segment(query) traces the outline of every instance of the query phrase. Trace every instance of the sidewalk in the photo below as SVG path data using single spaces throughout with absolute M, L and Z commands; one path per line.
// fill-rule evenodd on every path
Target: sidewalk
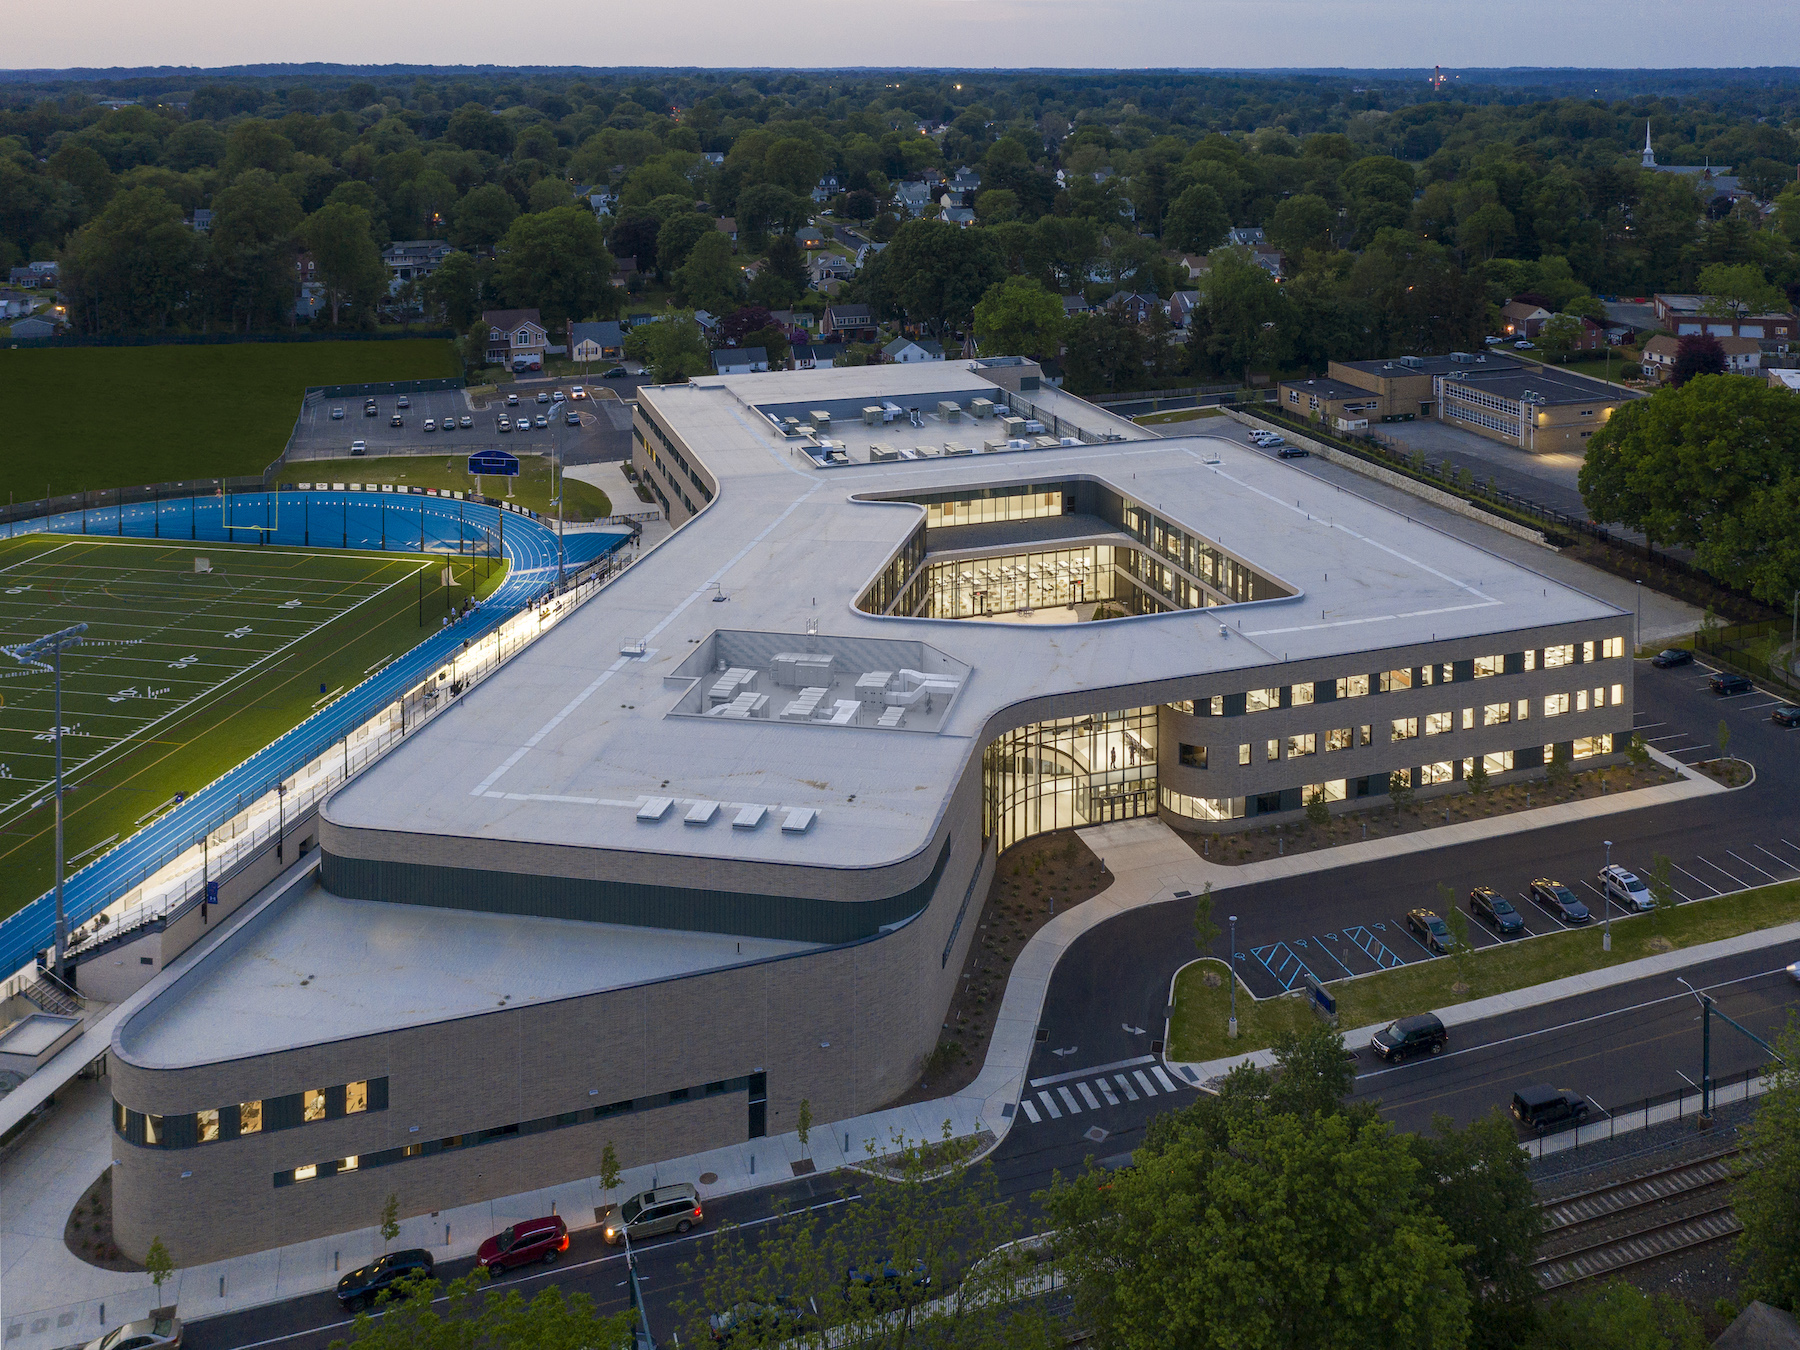
M 895 1135 L 915 1143 L 938 1140 L 947 1121 L 959 1137 L 990 1131 L 997 1145 L 1010 1128 L 1035 1044 L 1036 1029 L 1052 975 L 1062 957 L 1082 936 L 1114 917 L 1213 884 L 1215 893 L 1279 876 L 1303 875 L 1727 790 L 1684 770 L 1683 782 L 1235 867 L 1204 861 L 1180 836 L 1155 817 L 1093 827 L 1079 832 L 1115 878 L 1106 891 L 1051 920 L 1023 949 L 1008 980 L 983 1068 L 972 1084 L 952 1097 L 814 1126 L 806 1152 L 820 1172 L 865 1159 L 871 1140 L 878 1152 L 890 1152 Z M 7 1350 L 53 1350 L 145 1314 L 156 1301 L 145 1276 L 102 1272 L 75 1257 L 60 1240 L 70 1206 L 111 1161 L 108 1095 L 104 1081 L 57 1112 L 22 1152 L 0 1163 L 0 1343 Z M 332 1287 L 337 1277 L 385 1249 L 376 1228 L 370 1227 L 177 1272 L 162 1293 L 188 1319 L 241 1310 Z M 595 1208 L 606 1199 L 596 1176 L 402 1222 L 400 1237 L 386 1247 L 426 1246 L 441 1260 L 471 1256 L 480 1241 L 514 1221 L 557 1211 L 576 1229 L 593 1225 Z M 788 1133 L 625 1171 L 618 1194 L 627 1195 L 669 1179 L 692 1180 L 706 1200 L 788 1181 L 802 1153 L 796 1134 Z M 1496 999 L 1520 1001 L 1477 1012 L 1497 1000 L 1479 1000 L 1444 1013 L 1447 1025 L 1584 991 L 1575 981 L 1607 979 L 1633 967 L 1619 967 Z M 1222 1065 L 1169 1065 L 1189 1083 L 1222 1071 Z M 1686 964 L 1707 948 L 1639 961 Z M 1767 942 L 1766 932 L 1730 942 Z

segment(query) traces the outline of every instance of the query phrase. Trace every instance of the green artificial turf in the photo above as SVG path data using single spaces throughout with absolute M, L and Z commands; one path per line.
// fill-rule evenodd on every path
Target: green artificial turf
M 551 499 L 551 460 L 543 455 L 519 455 L 520 473 L 509 485 L 507 478 L 483 476 L 478 484 L 467 472 L 467 452 L 445 456 L 407 455 L 296 461 L 283 467 L 281 482 L 374 483 L 475 492 L 498 499 L 505 499 L 555 519 L 556 508 Z M 614 509 L 605 491 L 576 478 L 565 479 L 564 521 L 571 523 L 589 522 L 610 516 Z
M 90 625 L 83 644 L 63 657 L 63 707 L 66 797 L 65 853 L 70 874 L 166 808 L 176 792 L 195 792 L 439 629 L 448 603 L 487 594 L 503 580 L 504 563 L 411 555 L 35 535 L 0 542 L 0 645 L 83 622 Z M 51 678 L 7 663 L 0 671 L 0 918 L 51 887 L 53 876 L 52 745 L 44 735 L 53 722 Z M 454 566 L 458 586 L 447 594 L 439 583 L 444 566 Z M 195 573 L 196 556 L 210 560 L 210 574 Z
M 285 448 L 307 386 L 454 377 L 461 369 L 450 343 L 441 339 L 0 350 L 0 424 L 7 426 L 7 452 L 0 456 L 0 490 L 20 502 L 73 492 L 214 477 L 260 474 Z

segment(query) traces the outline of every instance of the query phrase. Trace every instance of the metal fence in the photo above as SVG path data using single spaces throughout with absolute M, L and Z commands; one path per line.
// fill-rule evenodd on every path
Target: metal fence
M 1530 1140 L 1523 1147 L 1534 1159 L 1561 1152 L 1572 1152 L 1662 1123 L 1702 1116 L 1703 1096 L 1701 1088 L 1690 1086 L 1616 1107 L 1601 1121 L 1591 1121 L 1572 1130 L 1549 1134 Z M 1759 1065 L 1732 1076 L 1715 1079 L 1711 1088 L 1712 1108 L 1715 1113 L 1722 1106 L 1747 1102 L 1762 1094 L 1766 1065 Z
M 1787 666 L 1769 660 L 1749 648 L 1756 639 L 1792 637 L 1794 629 L 1791 621 L 1777 621 L 1699 629 L 1694 638 L 1695 650 L 1732 669 L 1775 686 L 1785 693 L 1800 695 L 1800 681 Z

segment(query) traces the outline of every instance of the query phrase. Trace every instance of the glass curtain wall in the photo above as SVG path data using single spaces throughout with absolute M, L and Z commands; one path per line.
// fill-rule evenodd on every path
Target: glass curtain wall
M 1155 814 L 1157 794 L 1156 748 L 1157 708 L 1146 707 L 1038 723 L 1001 735 L 984 752 L 984 829 L 1002 850 L 1022 839 L 1051 831 Z
M 1064 495 L 1061 490 L 1041 491 L 1013 489 L 1003 489 L 990 496 L 954 501 L 935 501 L 926 503 L 928 529 L 1058 516 L 1064 514 Z
M 1063 607 L 1115 598 L 1114 547 L 1102 545 L 933 563 L 930 568 L 930 599 L 925 618 L 968 618 L 1042 608 Z

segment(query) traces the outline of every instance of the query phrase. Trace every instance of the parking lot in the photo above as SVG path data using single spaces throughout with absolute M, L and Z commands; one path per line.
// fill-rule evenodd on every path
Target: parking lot
M 1493 865 L 1423 885 L 1396 884 L 1377 888 L 1380 899 L 1364 905 L 1320 907 L 1327 913 L 1354 912 L 1355 921 L 1285 927 L 1241 916 L 1234 959 L 1245 984 L 1260 998 L 1300 988 L 1309 975 L 1323 983 L 1441 957 L 1408 928 L 1406 912 L 1416 906 L 1443 913 L 1437 885 L 1451 885 L 1457 906 L 1469 918 L 1470 943 L 1477 949 L 1565 930 L 1572 926 L 1530 896 L 1530 882 L 1543 876 L 1570 887 L 1594 917 L 1585 927 L 1635 912 L 1602 894 L 1598 873 L 1607 860 L 1604 838 L 1614 838 L 1611 861 L 1645 877 L 1656 854 L 1669 856 L 1676 903 L 1692 902 L 1800 877 L 1800 821 L 1790 807 L 1800 786 L 1800 729 L 1782 728 L 1768 719 L 1771 710 L 1785 701 L 1758 689 L 1738 695 L 1712 695 L 1706 684 L 1713 669 L 1702 661 L 1663 671 L 1642 660 L 1637 663 L 1635 729 L 1655 749 L 1688 766 L 1718 755 L 1717 732 L 1721 719 L 1730 727 L 1729 753 L 1752 763 L 1757 781 L 1727 799 L 1738 808 L 1740 829 L 1674 829 L 1629 815 L 1582 824 L 1581 834 L 1593 836 L 1574 865 L 1563 848 L 1536 859 L 1529 840 L 1478 852 Z M 1488 885 L 1510 900 L 1524 921 L 1524 932 L 1503 939 L 1467 913 L 1469 891 Z
M 536 396 L 567 383 L 520 388 L 518 407 L 506 407 L 503 397 L 493 400 L 486 409 L 477 410 L 463 390 L 406 394 L 407 408 L 400 408 L 397 395 L 375 396 L 375 415 L 365 415 L 363 397 L 307 401 L 287 451 L 289 462 L 344 457 L 356 439 L 366 442 L 368 455 L 464 455 L 487 449 L 505 449 L 515 454 L 562 455 L 575 464 L 604 456 L 597 452 L 617 440 L 617 404 L 608 407 L 591 398 L 572 403 L 536 403 Z M 499 432 L 500 417 L 512 424 L 542 415 L 548 425 Z M 581 420 L 579 428 L 566 425 L 565 414 L 572 406 Z M 391 425 L 395 414 L 402 419 L 402 426 Z M 462 417 L 470 418 L 470 427 L 460 426 Z M 425 430 L 426 421 L 434 422 L 434 430 Z M 332 415 L 341 408 L 341 419 Z

